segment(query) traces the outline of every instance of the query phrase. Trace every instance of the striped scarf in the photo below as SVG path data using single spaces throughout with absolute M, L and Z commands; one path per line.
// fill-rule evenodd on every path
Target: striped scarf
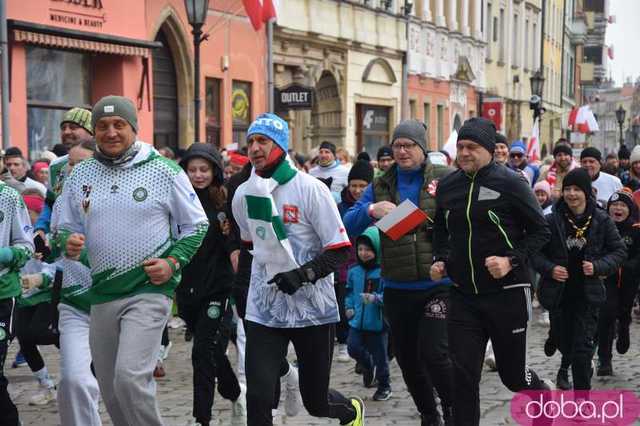
M 248 223 L 253 245 L 252 253 L 258 263 L 266 264 L 268 280 L 279 272 L 284 272 L 298 267 L 282 219 L 279 214 L 272 196 L 273 191 L 280 185 L 286 184 L 296 175 L 297 171 L 290 163 L 289 157 L 282 161 L 270 178 L 263 178 L 257 175 L 254 168 L 246 185 L 244 194 L 247 207 Z

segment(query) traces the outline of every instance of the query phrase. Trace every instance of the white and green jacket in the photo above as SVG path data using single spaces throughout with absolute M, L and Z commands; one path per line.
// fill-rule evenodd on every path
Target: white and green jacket
M 65 180 L 60 202 L 60 216 L 57 221 L 58 237 L 61 246 L 65 247 L 68 236 L 72 233 L 85 234 L 85 241 L 92 278 L 92 286 L 88 293 L 90 304 L 98 304 L 142 293 L 160 293 L 171 297 L 180 279 L 180 270 L 176 272 L 168 282 L 159 286 L 151 284 L 141 264 L 148 258 L 173 256 L 184 267 L 198 249 L 208 229 L 208 220 L 197 196 L 185 173 L 174 161 L 164 158 L 150 145 L 137 141 L 139 151 L 132 160 L 117 166 L 107 166 L 92 158 L 79 163 Z
M 23 200 L 17 191 L 0 181 L 0 247 L 9 247 L 13 253 L 13 258 L 9 264 L 0 266 L 0 300 L 18 296 L 21 294 L 20 269 L 30 258 L 34 250 L 33 239 L 33 231 L 28 212 Z

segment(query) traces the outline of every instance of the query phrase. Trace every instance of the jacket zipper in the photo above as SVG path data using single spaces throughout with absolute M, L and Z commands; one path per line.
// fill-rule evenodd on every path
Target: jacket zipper
M 471 183 L 469 191 L 468 198 L 466 213 L 467 220 L 469 229 L 468 246 L 468 258 L 470 266 L 471 272 L 471 278 L 474 289 L 476 294 L 478 294 L 478 291 L 475 280 L 475 274 L 472 256 L 472 226 L 470 216 L 470 212 L 472 196 L 474 187 L 476 173 L 471 177 Z
M 501 225 L 500 219 L 498 215 L 494 212 L 492 210 L 488 210 L 488 215 L 490 219 L 497 227 L 500 232 L 503 236 L 505 240 L 506 243 L 511 250 L 513 250 L 513 245 L 508 237 L 508 236 Z

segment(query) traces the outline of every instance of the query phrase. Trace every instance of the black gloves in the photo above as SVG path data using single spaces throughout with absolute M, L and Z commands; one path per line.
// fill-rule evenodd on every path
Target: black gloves
M 276 274 L 267 284 L 275 284 L 279 289 L 281 291 L 289 295 L 293 295 L 307 280 L 303 273 L 300 269 L 296 269 Z

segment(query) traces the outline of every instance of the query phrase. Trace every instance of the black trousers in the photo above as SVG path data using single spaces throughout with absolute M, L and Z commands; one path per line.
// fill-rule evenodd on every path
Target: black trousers
M 8 385 L 8 381 L 4 374 L 4 366 L 9 344 L 13 335 L 13 317 L 15 305 L 15 298 L 9 298 L 0 300 L 0 425 L 7 426 L 19 426 L 20 423 L 17 409 L 11 399 L 7 389 Z
M 455 425 L 480 425 L 480 400 L 479 387 L 487 342 L 491 338 L 499 375 L 504 385 L 511 391 L 532 390 L 543 389 L 543 384 L 534 371 L 526 367 L 526 330 L 531 311 L 530 287 L 518 287 L 496 293 L 476 295 L 466 295 L 453 288 L 450 294 L 450 306 L 448 320 L 449 346 L 454 370 L 455 395 L 454 404 Z
M 349 327 L 345 312 L 346 283 L 340 282 L 335 281 L 334 288 L 338 305 L 340 320 L 339 322 L 335 324 L 336 332 L 336 340 L 338 344 L 347 344 L 347 341 L 349 333 Z
M 44 302 L 34 306 L 20 307 L 16 309 L 16 335 L 20 344 L 20 349 L 30 369 L 34 372 L 41 370 L 45 365 L 44 361 L 36 345 L 54 345 L 59 348 L 59 335 L 53 332 L 51 326 L 53 319 L 53 314 L 57 315 L 54 306 L 48 302 Z
M 282 361 L 285 357 L 289 342 L 292 342 L 298 359 L 300 390 L 304 406 L 311 416 L 337 418 L 343 425 L 355 419 L 355 410 L 350 401 L 338 392 L 329 388 L 330 371 L 333 352 L 334 325 L 330 324 L 298 328 L 277 328 L 267 327 L 251 321 L 245 321 L 246 341 L 247 412 L 248 426 L 271 426 L 273 423 L 271 410 L 276 386 L 279 378 Z
M 595 349 L 596 330 L 597 330 L 599 308 L 582 300 L 576 300 L 561 306 L 561 312 L 562 320 L 557 324 L 560 338 L 559 343 L 559 349 L 564 357 L 567 357 L 571 365 L 574 390 L 590 390 L 593 371 L 591 364 Z
M 221 298 L 208 301 L 195 308 L 181 308 L 179 313 L 193 332 L 192 362 L 193 370 L 193 415 L 197 422 L 207 425 L 211 422 L 212 412 L 216 382 L 218 391 L 223 398 L 233 401 L 237 400 L 240 395 L 241 391 L 237 378 L 226 355 L 230 332 L 227 322 L 227 298 Z
M 433 387 L 438 393 L 443 407 L 452 407 L 453 380 L 451 360 L 449 354 L 447 332 L 447 318 L 449 291 L 448 287 L 440 286 L 432 289 L 412 291 L 384 288 L 384 310 L 390 326 L 390 333 L 393 337 L 393 348 L 396 359 L 401 369 L 404 380 L 418 410 L 423 415 L 434 415 L 437 411 Z
M 616 319 L 621 327 L 628 328 L 631 322 L 631 311 L 633 306 L 633 302 L 638 289 L 638 284 L 640 280 L 633 281 L 627 280 L 622 281 L 619 287 L 614 280 L 606 280 L 605 284 L 606 292 L 606 303 L 600 307 L 599 314 L 597 334 L 598 348 L 598 356 L 600 360 L 610 362 L 612 357 L 612 349 L 615 333 Z

